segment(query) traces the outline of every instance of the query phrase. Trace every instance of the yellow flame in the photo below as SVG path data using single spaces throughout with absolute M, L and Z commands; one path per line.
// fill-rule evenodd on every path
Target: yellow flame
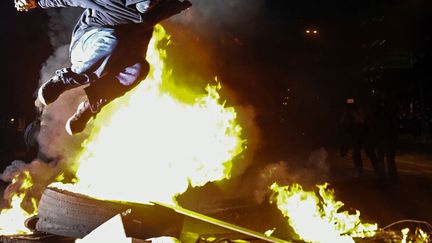
M 327 188 L 327 184 L 319 186 L 319 196 L 314 192 L 304 191 L 300 185 L 284 186 L 274 184 L 270 187 L 275 193 L 273 198 L 276 202 L 279 209 L 288 220 L 290 225 L 295 231 L 301 239 L 310 242 L 326 242 L 330 243 L 343 242 L 354 242 L 354 237 L 372 237 L 376 233 L 378 225 L 374 224 L 361 223 L 358 210 L 353 216 L 347 212 L 338 212 L 344 204 L 339 201 L 335 201 L 333 191 Z
M 402 236 L 402 238 L 401 243 L 407 243 L 408 235 L 410 230 L 408 229 L 410 228 L 406 228 L 401 230 Z
M 270 229 L 264 232 L 266 233 L 263 233 L 267 236 L 271 236 L 274 232 L 276 229 L 277 228 L 272 228 L 274 229 Z
M 230 178 L 232 159 L 242 151 L 244 142 L 240 137 L 242 128 L 236 123 L 236 112 L 233 108 L 225 107 L 218 93 L 220 86 L 207 86 L 207 93 L 196 97 L 194 104 L 186 104 L 174 98 L 175 90 L 161 91 L 161 83 L 174 81 L 173 73 L 165 68 L 166 51 L 161 46 L 169 37 L 161 26 L 157 26 L 147 54 L 151 69 L 148 78 L 126 95 L 116 100 L 104 108 L 93 123 L 93 129 L 89 138 L 84 144 L 83 151 L 77 160 L 79 164 L 77 174 L 78 182 L 74 185 L 52 185 L 67 190 L 105 200 L 140 202 L 158 201 L 168 203 L 174 203 L 173 197 L 184 192 L 190 186 L 202 186 L 208 182 Z
M 19 195 L 14 195 L 11 202 L 11 208 L 2 210 L 0 215 L 0 235 L 6 235 L 25 234 L 29 234 L 32 232 L 24 226 L 24 221 L 32 215 L 28 213 L 24 210 L 20 206 L 24 196 L 23 194 Z
M 405 228 L 401 230 L 402 237 L 400 241 L 402 243 L 427 243 L 431 242 L 431 238 L 429 234 L 425 232 L 420 228 L 416 228 L 412 234 L 411 231 L 409 228 Z
M 419 242 L 430 242 L 431 240 L 431 238 L 429 234 L 425 232 L 421 229 L 419 227 L 418 232 L 418 236 Z
M 18 191 L 12 196 L 10 204 L 10 208 L 2 209 L 0 213 L 0 235 L 30 234 L 32 232 L 25 227 L 24 223 L 26 219 L 36 214 L 36 211 L 30 213 L 23 209 L 21 205 L 28 190 L 32 187 L 33 183 L 30 173 L 28 171 L 24 171 L 24 173 L 18 175 L 13 179 L 12 184 L 16 183 L 20 183 Z M 36 210 L 36 202 L 32 198 L 33 209 Z M 17 177 L 21 177 L 19 182 L 17 182 Z

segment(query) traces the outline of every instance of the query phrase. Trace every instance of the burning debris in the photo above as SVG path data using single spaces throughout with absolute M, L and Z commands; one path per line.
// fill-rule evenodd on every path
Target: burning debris
M 133 202 L 143 204 L 161 203 L 181 214 L 270 242 L 289 242 L 271 236 L 272 232 L 259 233 L 234 225 L 210 218 L 182 208 L 177 205 L 176 198 L 190 187 L 202 186 L 209 182 L 230 179 L 236 157 L 242 153 L 246 146 L 246 142 L 242 137 L 242 128 L 238 123 L 236 110 L 232 107 L 226 107 L 219 94 L 220 85 L 208 86 L 205 94 L 189 93 L 196 99 L 191 104 L 175 98 L 176 90 L 174 84 L 170 90 L 161 89 L 165 82 L 173 82 L 176 78 L 165 65 L 167 55 L 164 47 L 170 42 L 169 37 L 161 26 L 156 26 L 153 38 L 150 43 L 147 56 L 151 68 L 147 79 L 129 93 L 106 106 L 92 123 L 88 137 L 82 146 L 82 151 L 74 158 L 69 158 L 66 165 L 77 165 L 76 174 L 72 184 L 50 183 L 63 180 L 63 167 L 56 164 L 46 164 L 36 161 L 29 165 L 16 162 L 4 176 L 4 180 L 12 182 L 5 194 L 12 208 L 2 210 L 0 218 L 1 235 L 32 233 L 22 225 L 28 217 L 37 214 L 38 205 L 43 189 L 47 186 L 63 189 L 71 193 L 77 193 L 102 200 L 120 202 Z M 374 238 L 380 233 L 377 224 L 361 223 L 358 213 L 339 212 L 344 203 L 335 200 L 333 191 L 328 189 L 326 185 L 318 186 L 318 193 L 304 191 L 299 185 L 281 186 L 274 184 L 271 189 L 275 192 L 273 199 L 295 232 L 298 241 L 315 242 L 352 242 L 357 238 Z M 284 163 L 279 163 L 265 167 L 261 189 L 270 192 L 267 187 L 270 179 L 279 178 L 285 185 L 284 177 L 290 176 Z M 411 236 L 407 230 L 402 231 L 400 242 L 427 242 L 431 239 L 427 232 L 417 229 Z M 308 165 L 328 168 L 326 164 L 327 152 L 322 149 L 311 155 Z M 119 222 L 118 217 L 113 230 L 118 230 Z M 265 196 L 258 195 L 260 202 L 264 201 Z M 49 213 L 50 207 L 42 208 Z M 86 212 L 90 215 L 89 207 Z
M 361 223 L 359 216 L 361 212 L 357 211 L 354 215 L 346 211 L 339 212 L 344 205 L 344 203 L 335 200 L 334 193 L 332 190 L 328 189 L 328 185 L 324 185 L 318 186 L 319 191 L 318 195 L 313 192 L 304 191 L 300 185 L 286 186 L 281 186 L 274 184 L 271 188 L 275 194 L 273 199 L 284 216 L 289 220 L 289 224 L 294 230 L 300 239 L 309 242 L 320 242 L 324 243 L 343 242 L 354 242 L 354 238 L 365 238 L 374 236 L 378 229 L 377 224 L 373 224 Z
M 422 230 L 423 229 L 418 228 L 417 227 L 413 233 L 411 233 L 409 228 L 405 228 L 401 231 L 402 233 L 402 237 L 401 241 L 402 243 L 419 242 L 430 242 L 431 240 L 431 236 L 427 233 Z
M 29 164 L 19 161 L 14 161 L 3 173 L 1 178 L 3 181 L 10 182 L 9 186 L 5 189 L 3 197 L 10 207 L 1 210 L 0 219 L 0 235 L 21 234 L 32 233 L 29 229 L 24 226 L 25 219 L 37 214 L 37 207 L 43 191 L 49 184 L 56 180 L 61 171 L 60 166 L 56 166 L 53 164 L 47 164 L 41 161 L 36 160 Z

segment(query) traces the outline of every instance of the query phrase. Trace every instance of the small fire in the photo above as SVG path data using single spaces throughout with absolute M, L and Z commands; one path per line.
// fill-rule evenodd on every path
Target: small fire
M 334 191 L 328 188 L 328 184 L 317 186 L 319 190 L 318 196 L 315 192 L 304 191 L 300 185 L 284 186 L 273 184 L 271 188 L 275 194 L 273 199 L 284 216 L 288 219 L 289 223 L 301 240 L 309 242 L 335 243 L 338 242 L 354 242 L 354 238 L 360 238 L 371 237 L 375 235 L 378 228 L 377 224 L 361 223 L 359 210 L 355 214 L 351 214 L 347 211 L 339 212 L 344 204 L 334 199 Z
M 18 193 L 13 194 L 10 203 L 10 208 L 3 209 L 0 213 L 0 235 L 28 234 L 32 232 L 25 227 L 24 223 L 26 219 L 36 214 L 37 212 L 37 208 L 35 200 L 31 200 L 32 204 L 30 207 L 26 207 L 32 212 L 27 212 L 23 207 L 22 203 L 24 198 L 26 197 L 26 193 L 30 190 L 33 184 L 30 173 L 27 170 L 23 173 L 18 175 L 13 179 L 12 184 L 18 185 Z
M 420 228 L 416 228 L 414 232 L 410 232 L 410 230 L 409 228 L 405 228 L 401 230 L 402 236 L 401 243 L 427 243 L 431 242 L 431 236 Z
M 173 204 L 176 196 L 186 191 L 189 186 L 202 186 L 208 182 L 229 179 L 233 158 L 244 150 L 244 142 L 241 138 L 241 128 L 236 121 L 236 111 L 230 107 L 225 107 L 218 93 L 220 86 L 207 86 L 207 94 L 196 96 L 195 103 L 191 104 L 180 101 L 172 96 L 177 92 L 185 92 L 184 89 L 178 91 L 174 88 L 162 92 L 162 83 L 174 82 L 175 78 L 165 66 L 166 52 L 162 45 L 169 42 L 169 37 L 161 26 L 156 26 L 147 55 L 151 68 L 148 78 L 132 91 L 105 107 L 94 122 L 90 137 L 85 141 L 83 150 L 76 160 L 80 164 L 76 174 L 77 183 L 73 185 L 54 184 L 53 186 L 70 191 L 91 196 L 98 199 L 144 203 L 155 201 Z

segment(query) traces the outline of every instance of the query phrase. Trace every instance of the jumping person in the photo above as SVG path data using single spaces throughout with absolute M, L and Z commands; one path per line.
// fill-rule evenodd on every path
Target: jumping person
M 123 95 L 134 87 L 148 75 L 149 65 L 144 56 L 147 50 L 147 46 L 151 38 L 154 25 L 159 22 L 190 7 L 191 3 L 186 0 L 44 0 L 15 0 L 15 8 L 19 11 L 26 11 L 37 8 L 68 7 L 80 7 L 85 9 L 73 32 L 70 47 L 70 60 L 72 65 L 68 68 L 57 70 L 54 76 L 43 84 L 38 91 L 38 100 L 45 106 L 51 104 L 66 90 L 82 85 L 90 84 L 84 89 L 87 98 L 80 103 L 76 111 L 67 121 L 65 127 L 67 132 L 72 135 L 82 132 L 90 120 L 95 117 L 102 107 L 114 99 Z

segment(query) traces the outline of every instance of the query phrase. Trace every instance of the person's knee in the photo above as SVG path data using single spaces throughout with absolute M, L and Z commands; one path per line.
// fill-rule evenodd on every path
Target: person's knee
M 140 69 L 138 74 L 137 77 L 137 81 L 139 82 L 143 80 L 147 77 L 148 73 L 149 73 L 150 67 L 149 63 L 144 59 L 144 60 L 139 62 Z
M 128 67 L 122 72 L 118 75 L 118 78 L 121 84 L 125 86 L 130 88 L 134 87 L 146 78 L 149 72 L 150 67 L 147 61 L 143 60 L 145 61 L 138 61 L 136 62 L 132 65 Z

